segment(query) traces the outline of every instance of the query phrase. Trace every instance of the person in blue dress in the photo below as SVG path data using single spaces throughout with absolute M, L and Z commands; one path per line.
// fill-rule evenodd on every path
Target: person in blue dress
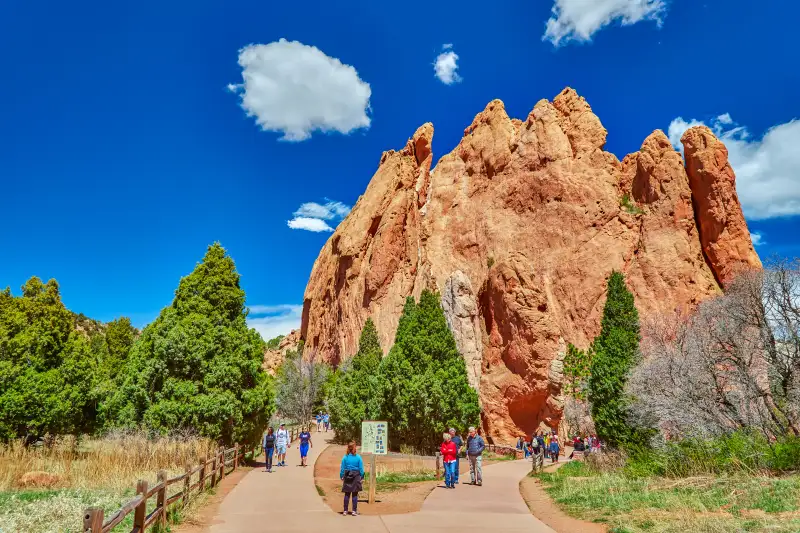
M 323 423 L 326 433 L 330 428 L 330 415 L 326 412 L 323 416 Z
M 347 450 L 342 460 L 340 470 L 340 478 L 343 482 L 342 491 L 344 494 L 344 509 L 343 514 L 348 515 L 357 516 L 358 494 L 362 489 L 362 481 L 364 474 L 364 469 L 362 457 L 357 452 L 356 442 L 351 441 L 347 446 Z M 352 513 L 348 513 L 348 504 L 352 497 Z
M 307 467 L 307 458 L 308 452 L 310 447 L 314 447 L 311 439 L 311 435 L 308 428 L 304 427 L 302 432 L 298 436 L 300 443 L 299 450 L 300 448 L 301 462 L 300 466 Z

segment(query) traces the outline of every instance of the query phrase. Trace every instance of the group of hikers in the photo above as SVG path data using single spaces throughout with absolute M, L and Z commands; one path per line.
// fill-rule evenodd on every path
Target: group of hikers
M 539 431 L 532 435 L 530 440 L 528 441 L 525 436 L 520 436 L 517 443 L 517 450 L 523 450 L 525 458 L 542 454 L 544 459 L 550 459 L 554 463 L 558 462 L 560 454 L 564 454 L 558 435 L 555 430 L 550 431 Z M 573 451 L 569 458 L 573 459 L 575 452 L 588 453 L 601 450 L 601 443 L 596 435 L 581 436 L 575 435 L 571 440 Z
M 466 444 L 453 427 L 443 434 L 443 441 L 440 448 L 444 469 L 445 488 L 453 489 L 459 482 L 460 453 L 464 451 L 469 462 L 471 485 L 482 486 L 482 455 L 485 449 L 485 442 L 474 427 L 469 427 Z M 362 483 L 365 474 L 363 459 L 357 452 L 357 446 L 355 441 L 350 441 L 340 464 L 340 478 L 342 482 L 342 490 L 344 494 L 343 509 L 343 515 L 358 516 L 358 493 L 363 490 Z M 350 504 L 353 504 L 350 512 Z
M 486 445 L 483 438 L 475 427 L 470 427 L 465 442 L 453 427 L 443 434 L 439 450 L 444 468 L 444 488 L 453 489 L 459 484 L 460 458 L 463 453 L 468 458 L 471 485 L 482 486 L 482 458 Z M 362 489 L 362 482 L 365 474 L 363 460 L 357 449 L 356 441 L 350 441 L 340 464 L 340 476 L 344 498 L 344 515 L 358 516 L 358 494 Z M 277 454 L 277 461 L 274 465 L 278 467 L 285 467 L 287 450 L 292 444 L 291 434 L 282 422 L 277 431 L 269 427 L 262 440 L 262 447 L 265 454 L 265 472 L 273 472 L 273 458 Z M 516 448 L 524 450 L 526 458 L 533 454 L 542 454 L 557 463 L 561 448 L 557 433 L 538 431 L 528 442 L 525 437 L 520 437 Z M 298 435 L 301 467 L 307 466 L 309 448 L 313 447 L 310 426 L 304 426 Z M 576 451 L 581 451 L 599 448 L 600 442 L 594 435 L 587 437 L 574 437 L 573 444 Z M 330 416 L 321 412 L 315 416 L 318 432 L 330 430 Z
M 482 455 L 486 447 L 484 439 L 478 433 L 475 427 L 469 427 L 466 444 L 453 427 L 443 434 L 443 441 L 440 447 L 444 471 L 445 488 L 454 489 L 459 482 L 461 452 L 464 451 L 469 462 L 471 485 L 482 486 Z
M 320 411 L 316 416 L 315 414 L 315 418 L 317 425 L 317 431 L 320 432 L 324 431 L 327 432 L 330 430 L 330 413 L 324 413 Z
M 265 471 L 271 473 L 273 466 L 273 456 L 277 454 L 277 462 L 274 466 L 281 467 L 286 467 L 286 456 L 287 450 L 291 445 L 291 435 L 282 422 L 276 432 L 272 426 L 268 428 L 262 439 L 262 446 L 265 456 Z M 307 466 L 307 458 L 309 449 L 313 446 L 311 435 L 308 427 L 303 427 L 297 438 L 300 442 L 299 448 L 300 452 L 301 460 L 300 466 L 304 467 Z

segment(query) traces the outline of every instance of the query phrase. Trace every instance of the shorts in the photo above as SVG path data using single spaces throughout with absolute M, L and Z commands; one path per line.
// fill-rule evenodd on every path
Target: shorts
M 299 448 L 301 457 L 306 457 L 308 453 L 309 448 L 309 444 L 307 443 L 301 443 Z
M 285 446 L 287 445 L 277 445 L 276 448 L 276 452 L 278 455 L 282 455 L 286 454 L 287 447 Z

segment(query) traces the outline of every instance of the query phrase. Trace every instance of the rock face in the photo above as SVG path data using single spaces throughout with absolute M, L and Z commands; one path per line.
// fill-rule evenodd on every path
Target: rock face
M 480 392 L 484 430 L 496 442 L 509 442 L 541 425 L 557 427 L 565 404 L 560 390 L 567 342 L 585 348 L 599 331 L 607 276 L 615 269 L 624 272 L 641 314 L 687 310 L 720 290 L 720 281 L 742 267 L 760 267 L 735 194 L 733 175 L 720 142 L 695 128 L 684 136 L 685 141 L 699 135 L 704 140 L 687 142 L 688 175 L 681 158 L 660 130 L 650 135 L 638 151 L 621 161 L 603 149 L 608 134 L 585 100 L 567 88 L 551 102 L 540 100 L 524 121 L 509 118 L 501 101 L 495 99 L 475 118 L 457 147 L 430 170 L 433 128 L 429 123 L 418 129 L 402 150 L 385 152 L 366 191 L 323 248 L 314 265 L 305 294 L 301 336 L 315 355 L 335 364 L 355 353 L 362 324 L 372 316 L 385 351 L 391 346 L 405 297 L 427 288 L 441 291 L 443 309 L 467 364 L 470 380 Z
M 742 265 L 760 264 L 759 260 L 751 241 L 735 188 L 735 174 L 728 161 L 728 151 L 724 144 L 715 137 L 711 130 L 704 126 L 690 129 L 683 136 L 681 140 L 685 150 L 687 171 L 691 182 L 697 211 L 701 214 L 699 220 L 702 248 L 717 278 L 722 284 L 726 284 L 735 276 Z
M 272 349 L 266 348 L 264 356 L 264 362 L 262 366 L 270 375 L 275 376 L 278 368 L 285 358 L 288 351 L 297 350 L 300 340 L 300 330 L 293 330 L 286 336 L 280 342 L 277 349 Z

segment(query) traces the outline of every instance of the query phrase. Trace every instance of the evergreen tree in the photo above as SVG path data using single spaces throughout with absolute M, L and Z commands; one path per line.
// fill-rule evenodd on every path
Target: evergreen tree
M 14 297 L 8 288 L 0 294 L 0 440 L 24 438 L 29 441 L 47 434 L 79 433 L 91 430 L 95 417 L 95 403 L 91 397 L 96 378 L 95 365 L 87 337 L 75 330 L 73 316 L 61 302 L 58 283 L 52 279 L 45 284 L 34 276 L 24 284 L 21 297 Z
M 258 439 L 272 412 L 272 394 L 271 381 L 262 368 L 265 343 L 256 331 L 246 326 L 245 294 L 239 284 L 239 277 L 233 261 L 219 244 L 210 245 L 203 259 L 189 275 L 181 279 L 172 304 L 163 310 L 157 319 L 146 327 L 133 344 L 117 390 L 101 407 L 108 426 L 145 426 L 162 433 L 173 429 L 192 429 L 203 435 L 225 443 L 252 442 Z
M 643 433 L 628 424 L 628 402 L 625 396 L 624 389 L 630 371 L 638 360 L 640 336 L 639 318 L 632 293 L 627 289 L 623 275 L 615 270 L 609 278 L 607 286 L 607 298 L 604 308 L 600 334 L 595 340 L 592 348 L 594 352 L 591 363 L 591 372 L 589 378 L 589 399 L 593 418 L 598 436 L 612 446 L 641 444 L 644 437 Z
M 121 317 L 108 323 L 105 333 L 105 342 L 108 354 L 107 365 L 109 369 L 109 375 L 113 380 L 118 373 L 124 366 L 131 348 L 134 342 L 137 332 L 136 328 L 133 327 L 129 318 L 125 317 Z
M 570 343 L 567 348 L 567 352 L 563 361 L 564 375 L 564 384 L 563 391 L 574 398 L 581 401 L 586 400 L 587 392 L 587 383 L 590 373 L 593 352 L 591 347 L 586 350 L 581 350 Z
M 394 346 L 380 364 L 380 383 L 382 402 L 382 418 L 389 420 L 390 442 L 394 446 L 407 444 L 421 451 L 433 449 L 440 440 L 440 433 L 449 427 L 465 428 L 477 424 L 480 411 L 477 393 L 468 383 L 465 363 L 457 348 L 441 308 L 439 295 L 426 290 L 421 295 L 419 304 L 408 298 L 399 322 Z
M 372 319 L 368 318 L 360 335 L 358 352 L 350 359 L 343 364 L 329 394 L 328 403 L 332 424 L 336 429 L 337 439 L 343 442 L 360 439 L 361 421 L 375 419 L 380 415 L 380 391 L 378 385 L 378 371 L 383 354 L 380 345 L 377 330 Z

